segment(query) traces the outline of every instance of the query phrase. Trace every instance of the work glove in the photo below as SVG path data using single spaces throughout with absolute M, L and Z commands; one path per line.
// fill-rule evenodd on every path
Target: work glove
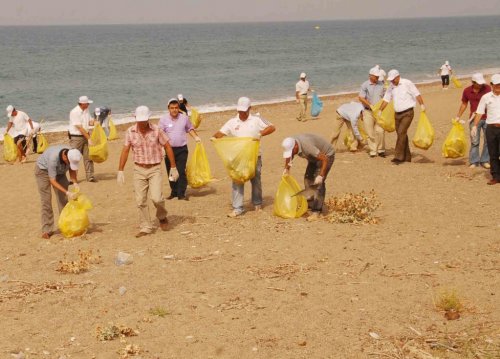
M 93 142 L 89 137 L 88 142 L 89 147 L 90 146 L 94 146 L 94 143 Z
M 380 110 L 379 109 L 376 113 L 376 117 L 380 118 L 381 116 L 382 118 L 382 111 Z
M 68 191 L 67 190 L 66 195 L 69 201 L 76 200 L 78 198 L 79 194 L 78 192 L 72 192 Z
M 420 107 L 421 112 L 425 112 L 426 110 L 426 108 L 424 104 L 421 104 Z
M 321 185 L 323 182 L 323 177 L 321 175 L 317 175 L 315 179 L 313 185 Z
M 80 191 L 80 187 L 79 187 L 78 183 L 73 183 L 73 187 L 75 192 L 79 192 Z
M 124 172 L 122 171 L 118 171 L 117 176 L 117 182 L 119 185 L 123 185 L 125 183 L 125 179 Z
M 289 175 L 289 168 L 284 168 L 282 175 L 283 176 L 285 176 Z
M 477 135 L 477 127 L 475 124 L 471 129 L 471 130 L 470 134 L 472 138 L 475 138 Z
M 456 122 L 458 122 L 463 125 L 464 123 L 465 125 L 465 121 L 464 120 L 460 120 L 460 117 L 456 116 L 458 117 L 456 117 L 451 121 L 455 123 Z
M 176 167 L 174 167 L 170 169 L 169 181 L 174 182 L 176 182 L 177 181 L 179 177 L 179 173 Z
M 201 138 L 199 136 L 195 136 L 194 138 L 197 143 L 201 143 Z

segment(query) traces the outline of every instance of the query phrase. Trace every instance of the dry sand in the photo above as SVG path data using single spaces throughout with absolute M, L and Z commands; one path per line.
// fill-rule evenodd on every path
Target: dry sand
M 208 139 L 233 113 L 205 114 L 200 129 L 216 181 L 201 190 L 188 189 L 189 201 L 167 200 L 171 230 L 136 239 L 138 220 L 132 187 L 132 158 L 126 166 L 126 186 L 117 186 L 115 178 L 123 138 L 110 144 L 110 159 L 94 167 L 99 183 L 87 183 L 80 172 L 81 188 L 92 200 L 95 207 L 90 213 L 92 228 L 85 236 L 68 240 L 57 234 L 49 240 L 40 239 L 39 200 L 33 174 L 36 155 L 31 155 L 26 165 L 1 163 L 3 212 L 1 225 L 0 286 L 0 357 L 7 358 L 21 351 L 29 358 L 120 358 L 118 351 L 130 343 L 141 347 L 140 358 L 487 358 L 500 357 L 499 269 L 500 239 L 500 186 L 487 186 L 488 170 L 467 168 L 467 159 L 447 160 L 441 157 L 441 147 L 459 105 L 461 90 L 442 91 L 437 84 L 421 87 L 429 117 L 436 130 L 435 144 L 426 152 L 412 147 L 413 163 L 391 166 L 396 133 L 387 134 L 388 158 L 371 158 L 364 152 L 348 153 L 340 141 L 335 162 L 327 181 L 327 197 L 374 189 L 382 205 L 376 212 L 380 223 L 372 225 L 331 224 L 324 221 L 285 220 L 272 215 L 273 198 L 283 169 L 280 143 L 285 136 L 309 131 L 329 138 L 336 107 L 354 95 L 327 99 L 320 119 L 301 123 L 294 120 L 298 108 L 294 102 L 253 108 L 276 125 L 277 131 L 263 140 L 263 169 L 264 213 L 250 212 L 237 219 L 226 218 L 230 208 L 230 182 L 221 163 Z M 79 251 L 91 250 L 102 258 L 83 274 L 62 274 L 56 270 L 61 260 L 77 260 Z M 446 290 L 455 290 L 465 307 L 459 320 L 447 321 L 433 300 Z M 140 334 L 107 342 L 96 339 L 96 328 L 111 324 L 130 326 Z M 118 250 L 133 254 L 133 264 L 119 267 L 114 263 Z M 301 182 L 306 162 L 297 160 L 291 173 Z M 414 134 L 418 112 L 408 134 Z M 51 145 L 57 141 L 57 136 L 50 136 Z M 120 296 L 119 287 L 126 287 L 126 292 Z M 247 183 L 246 196 L 248 202 L 250 189 Z

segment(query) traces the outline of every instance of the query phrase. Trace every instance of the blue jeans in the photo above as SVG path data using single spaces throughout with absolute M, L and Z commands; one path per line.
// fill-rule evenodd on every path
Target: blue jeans
M 254 206 L 261 205 L 262 203 L 262 190 L 261 177 L 262 161 L 259 155 L 256 166 L 255 175 L 250 181 L 252 186 L 252 202 Z M 234 211 L 240 214 L 244 212 L 243 202 L 244 200 L 244 184 L 240 184 L 233 182 L 232 185 L 232 204 Z
M 476 164 L 476 165 L 484 163 L 489 163 L 489 159 L 490 159 L 487 145 L 486 144 L 486 124 L 484 118 L 478 123 L 477 130 L 477 134 L 475 138 L 471 138 L 471 146 L 469 154 L 469 158 L 470 164 Z M 481 132 L 483 133 L 483 147 L 481 157 L 479 157 L 479 151 Z M 473 125 L 473 121 L 470 121 L 469 128 L 471 129 Z

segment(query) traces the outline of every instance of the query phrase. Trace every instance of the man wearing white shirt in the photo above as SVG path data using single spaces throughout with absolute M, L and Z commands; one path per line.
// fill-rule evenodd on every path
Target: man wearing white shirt
M 449 85 L 450 74 L 452 74 L 452 71 L 451 66 L 450 66 L 448 61 L 445 61 L 445 62 L 440 68 L 438 72 L 440 74 L 442 82 L 442 86 L 443 90 L 447 90 Z
M 500 159 L 499 161 L 500 152 L 500 74 L 494 74 L 491 79 L 492 91 L 482 96 L 477 108 L 473 126 L 471 130 L 471 136 L 475 137 L 478 130 L 478 125 L 483 115 L 486 114 L 486 140 L 490 157 L 490 168 L 492 179 L 486 184 L 491 185 L 500 183 Z
M 6 110 L 7 111 L 8 123 L 7 128 L 5 133 L 8 133 L 12 128 L 12 136 L 17 147 L 18 151 L 18 158 L 22 164 L 26 161 L 26 137 L 34 132 L 33 124 L 31 119 L 25 112 L 18 110 L 13 106 L 9 105 Z
M 409 80 L 401 78 L 399 72 L 394 69 L 389 71 L 387 80 L 391 83 L 384 96 L 382 104 L 379 111 L 379 116 L 392 99 L 394 103 L 395 113 L 395 123 L 397 138 L 394 157 L 391 161 L 397 165 L 406 162 L 411 162 L 411 155 L 407 133 L 414 116 L 414 107 L 417 101 L 420 105 L 420 110 L 425 112 L 425 106 L 422 97 L 414 84 Z
M 307 96 L 310 89 L 310 85 L 306 78 L 306 74 L 301 72 L 299 81 L 296 84 L 296 100 L 300 107 L 300 111 L 297 117 L 297 121 L 306 121 L 307 101 Z
M 89 158 L 89 145 L 91 145 L 90 138 L 90 129 L 94 122 L 90 115 L 88 108 L 93 101 L 86 96 L 81 96 L 76 107 L 72 109 L 69 116 L 70 120 L 69 125 L 69 135 L 71 148 L 79 150 L 83 156 L 87 182 L 96 182 L 94 175 L 94 164 Z
M 259 140 L 261 137 L 266 136 L 274 132 L 275 128 L 273 124 L 257 116 L 250 115 L 251 103 L 249 98 L 245 97 L 240 97 L 237 106 L 238 115 L 226 122 L 219 131 L 215 133 L 213 137 L 217 138 L 221 138 L 225 136 L 242 137 L 251 137 Z M 260 212 L 262 208 L 262 195 L 261 172 L 262 164 L 260 148 L 259 149 L 259 155 L 256 166 L 255 175 L 251 180 L 252 190 L 252 202 L 256 211 Z M 227 215 L 233 218 L 242 215 L 244 212 L 243 202 L 244 196 L 244 184 L 232 182 L 232 201 L 233 211 Z

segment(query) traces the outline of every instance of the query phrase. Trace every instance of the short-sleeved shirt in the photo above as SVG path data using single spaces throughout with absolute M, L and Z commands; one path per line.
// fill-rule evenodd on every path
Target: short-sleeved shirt
M 370 82 L 372 81 L 366 80 L 361 86 L 359 94 L 359 97 L 366 99 L 371 105 L 377 104 L 383 97 L 385 93 L 384 82 L 382 81 L 378 81 L 375 83 Z
M 69 134 L 74 135 L 81 136 L 81 133 L 76 126 L 82 126 L 87 132 L 91 128 L 90 123 L 91 117 L 88 108 L 86 110 L 82 110 L 78 104 L 76 107 L 71 110 L 69 117 Z
M 309 81 L 305 80 L 306 81 L 299 80 L 296 84 L 296 90 L 299 94 L 300 95 L 307 95 L 308 92 L 310 87 Z
M 401 78 L 397 86 L 395 86 L 392 82 L 384 96 L 384 101 L 389 102 L 393 99 L 395 112 L 402 112 L 414 107 L 416 104 L 416 99 L 420 94 L 420 93 L 414 84 L 410 80 Z
M 478 93 L 473 92 L 473 86 L 466 87 L 463 91 L 462 98 L 462 102 L 470 104 L 470 118 L 475 113 L 482 96 L 490 92 L 491 92 L 491 87 L 485 84 L 481 86 L 481 87 Z M 481 117 L 481 119 L 486 119 L 486 114 Z
M 324 153 L 326 156 L 330 157 L 334 155 L 335 151 L 331 144 L 327 141 L 321 137 L 314 134 L 306 133 L 292 136 L 296 141 L 298 145 L 298 156 L 305 158 L 309 162 L 317 162 L 317 157 L 320 153 Z
M 492 91 L 482 96 L 482 97 L 478 105 L 476 112 L 477 114 L 481 114 L 483 115 L 487 113 L 486 124 L 500 124 L 500 95 L 495 95 Z
M 30 129 L 29 122 L 30 118 L 25 112 L 18 110 L 17 111 L 17 115 L 15 116 L 10 116 L 9 118 L 9 122 L 12 123 L 12 127 L 10 131 L 8 132 L 12 131 L 12 137 L 16 137 L 20 135 L 25 136 L 27 136 Z
M 187 115 L 179 112 L 177 118 L 173 118 L 169 113 L 161 118 L 158 125 L 160 129 L 168 135 L 170 142 L 171 147 L 181 147 L 187 145 L 187 133 L 194 129 L 194 128 Z
M 342 105 L 337 109 L 337 113 L 344 119 L 350 122 L 353 130 L 354 134 L 358 140 L 362 138 L 358 126 L 358 121 L 362 111 L 364 110 L 364 106 L 358 102 L 351 102 Z
M 260 132 L 266 128 L 273 125 L 270 122 L 257 116 L 250 115 L 247 119 L 243 121 L 237 116 L 231 119 L 224 124 L 219 131 L 227 136 L 240 137 L 245 137 L 260 138 Z M 261 150 L 259 147 L 259 155 L 261 154 Z
M 440 69 L 440 75 L 442 76 L 446 76 L 450 75 L 451 71 L 451 67 L 449 65 L 443 64 Z
M 134 162 L 140 164 L 160 164 L 164 156 L 163 147 L 170 141 L 166 133 L 159 129 L 159 127 L 153 124 L 149 124 L 149 129 L 144 135 L 139 132 L 136 123 L 136 125 L 129 127 L 126 132 L 124 146 L 130 146 L 134 154 Z
M 55 179 L 59 175 L 63 175 L 70 169 L 69 165 L 64 162 L 60 160 L 60 152 L 64 149 L 69 149 L 69 147 L 65 145 L 55 145 L 57 146 L 52 146 L 46 149 L 43 153 L 37 160 L 37 165 L 40 169 L 48 171 L 49 178 Z

